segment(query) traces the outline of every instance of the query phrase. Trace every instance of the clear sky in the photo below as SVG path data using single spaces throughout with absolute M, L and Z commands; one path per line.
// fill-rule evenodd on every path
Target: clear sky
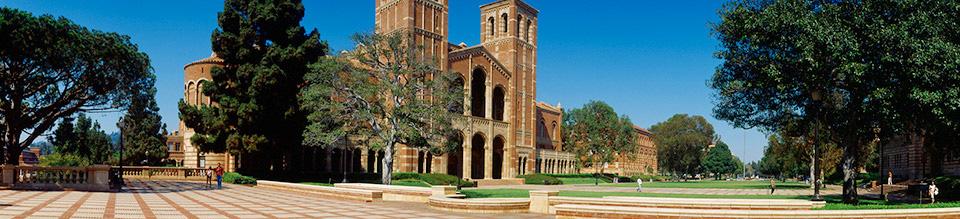
M 747 161 L 760 160 L 766 142 L 765 135 L 755 130 L 737 129 L 712 117 L 712 92 L 706 84 L 720 61 L 712 56 L 719 45 L 710 33 L 710 23 L 717 20 L 717 10 L 723 1 L 709 0 L 669 1 L 635 1 L 631 0 L 583 1 L 527 0 L 526 2 L 539 10 L 538 81 L 538 99 L 553 104 L 561 103 L 564 108 L 577 107 L 591 100 L 602 100 L 612 105 L 619 113 L 628 115 L 637 125 L 647 128 L 677 113 L 703 115 L 714 125 L 718 133 L 736 155 Z M 91 0 L 77 1 L 31 0 L 3 0 L 0 5 L 25 10 L 36 14 L 48 14 L 65 17 L 79 24 L 95 29 L 128 35 L 149 55 L 158 78 L 158 100 L 163 120 L 170 130 L 175 130 L 178 123 L 177 103 L 183 96 L 183 65 L 208 56 L 211 52 L 210 34 L 217 26 L 216 15 L 222 8 L 222 2 L 210 0 L 120 1 Z M 316 28 L 335 51 L 353 48 L 350 36 L 354 33 L 372 31 L 374 23 L 374 0 L 305 0 L 306 16 L 301 24 L 308 28 Z M 480 28 L 479 6 L 494 0 L 450 0 L 450 42 L 478 45 Z M 97 114 L 92 116 L 98 119 L 108 132 L 116 131 L 117 114 Z

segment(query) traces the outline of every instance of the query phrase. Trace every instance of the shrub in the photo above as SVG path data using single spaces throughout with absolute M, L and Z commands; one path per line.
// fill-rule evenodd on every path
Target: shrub
M 395 174 L 394 172 L 391 178 L 393 180 L 413 179 L 420 179 L 420 175 L 421 176 L 419 173 L 409 172 L 396 172 Z
M 940 191 L 940 197 L 955 197 L 960 196 L 960 176 L 943 176 L 935 178 L 936 185 Z
M 471 187 L 475 186 L 474 182 L 466 180 L 460 179 L 457 177 L 452 175 L 436 173 L 428 173 L 426 174 L 420 174 L 420 180 L 421 180 L 431 185 L 451 185 L 456 186 L 459 182 L 461 187 Z
M 517 177 L 519 178 L 523 178 L 526 184 L 549 185 L 558 185 L 562 184 L 562 181 L 552 176 L 541 174 L 531 174 L 527 175 L 522 175 Z
M 90 165 L 89 160 L 80 156 L 71 154 L 56 154 L 56 153 L 41 157 L 40 166 L 70 167 L 85 167 Z
M 256 185 L 257 183 L 255 178 L 249 176 L 245 176 L 235 172 L 228 172 L 223 175 L 223 181 L 227 183 L 230 183 L 244 185 Z

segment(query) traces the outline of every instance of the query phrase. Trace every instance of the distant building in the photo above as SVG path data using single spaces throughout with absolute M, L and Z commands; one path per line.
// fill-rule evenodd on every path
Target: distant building
M 930 154 L 923 149 L 920 140 L 920 136 L 908 134 L 895 137 L 883 146 L 882 162 L 882 175 L 886 176 L 888 171 L 892 172 L 897 179 L 919 179 L 932 177 L 932 159 Z M 960 175 L 960 153 L 953 152 L 944 154 L 942 167 L 944 175 Z
M 653 140 L 653 136 L 651 132 L 645 129 L 635 125 L 634 130 L 636 134 L 636 141 L 638 146 L 633 153 L 619 154 L 613 162 L 601 165 L 603 169 L 602 173 L 612 173 L 624 176 L 630 176 L 642 174 L 656 174 L 658 171 L 657 147 Z M 581 171 L 587 173 L 597 172 L 594 167 L 589 167 Z
M 21 154 L 19 158 L 19 165 L 23 166 L 26 165 L 36 165 L 40 163 L 40 160 L 41 148 L 35 147 L 31 147 L 27 149 L 22 151 L 21 150 Z

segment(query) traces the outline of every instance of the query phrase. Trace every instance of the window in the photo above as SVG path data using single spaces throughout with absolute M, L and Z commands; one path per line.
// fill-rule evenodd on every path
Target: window
M 518 18 L 516 24 L 516 32 L 517 36 L 521 36 L 521 25 L 523 18 L 523 16 L 522 15 L 518 15 Z
M 502 13 L 503 27 L 503 32 L 508 32 L 508 16 L 505 12 L 503 15 Z
M 487 22 L 489 27 L 489 35 L 494 35 L 495 31 L 495 19 L 493 17 L 489 17 Z
M 531 25 L 531 21 L 527 19 L 525 29 L 526 27 L 525 35 L 525 39 L 528 41 L 533 41 L 530 38 Z

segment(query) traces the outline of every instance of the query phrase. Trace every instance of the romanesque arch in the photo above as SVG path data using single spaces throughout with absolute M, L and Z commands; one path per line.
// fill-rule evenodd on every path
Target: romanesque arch
M 448 136 L 448 140 L 451 144 L 456 146 L 452 149 L 446 152 L 447 160 L 447 174 L 457 176 L 463 179 L 463 164 L 462 160 L 463 156 L 463 135 L 458 132 L 458 133 Z
M 498 135 L 496 138 L 494 138 L 492 147 L 493 151 L 492 167 L 493 171 L 492 178 L 495 179 L 501 179 L 504 165 L 504 151 L 505 141 L 503 137 Z
M 454 73 L 454 78 L 448 89 L 448 92 L 455 93 L 459 92 L 462 93 L 464 89 L 465 82 L 463 76 L 458 73 Z M 452 113 L 460 114 L 464 114 L 464 110 L 463 99 L 453 100 L 448 106 L 448 111 Z
M 485 155 L 485 138 L 482 134 L 478 133 L 474 134 L 471 140 L 471 179 L 484 179 Z
M 198 84 L 193 81 L 189 81 L 187 87 L 187 93 L 188 95 L 186 101 L 188 105 L 192 105 L 196 104 L 197 96 L 196 97 L 197 91 L 197 85 Z
M 501 121 L 504 121 L 505 105 L 505 89 L 501 86 L 496 86 L 493 91 L 493 96 L 492 98 L 493 104 L 492 108 L 493 112 L 493 119 Z
M 471 115 L 478 117 L 485 117 L 486 113 L 485 111 L 486 107 L 486 78 L 487 76 L 485 72 L 482 68 L 477 68 L 473 70 L 471 80 Z

